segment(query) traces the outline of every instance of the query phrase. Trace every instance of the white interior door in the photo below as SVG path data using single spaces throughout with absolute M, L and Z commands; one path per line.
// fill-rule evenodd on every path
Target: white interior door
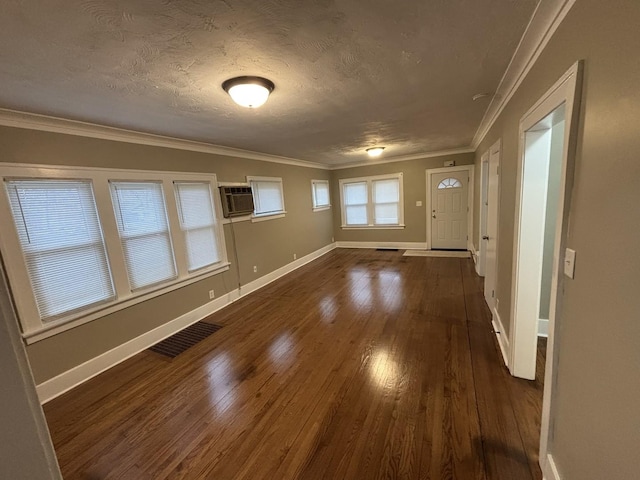
M 486 301 L 490 309 L 493 311 L 495 304 L 495 291 L 497 279 L 497 262 L 496 264 L 498 243 L 497 244 L 499 209 L 499 176 L 500 154 L 500 143 L 499 141 L 490 148 L 488 165 L 487 192 L 487 211 L 486 234 L 482 239 L 484 246 L 486 259 L 485 262 L 485 277 L 484 292 Z
M 467 249 L 468 231 L 468 186 L 469 180 L 467 171 L 455 171 L 453 172 L 436 173 L 431 175 L 431 206 L 432 210 L 431 219 L 432 224 L 431 233 L 431 249 Z

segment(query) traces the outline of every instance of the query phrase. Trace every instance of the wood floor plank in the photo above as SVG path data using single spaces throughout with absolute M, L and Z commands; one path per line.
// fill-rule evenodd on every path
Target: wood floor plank
M 171 361 L 147 350 L 45 405 L 45 410 L 64 479 L 353 479 L 434 479 L 487 480 L 540 478 L 536 462 L 539 420 L 529 416 L 539 414 L 542 382 L 521 382 L 508 376 L 496 346 L 479 278 L 470 259 L 403 257 L 400 252 L 338 249 L 249 295 L 205 320 L 225 327 Z

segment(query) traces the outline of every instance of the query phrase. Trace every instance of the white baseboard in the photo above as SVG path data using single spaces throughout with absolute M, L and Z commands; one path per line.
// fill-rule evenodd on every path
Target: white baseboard
M 382 248 L 408 250 L 423 250 L 427 249 L 427 242 L 367 242 L 345 241 L 339 241 L 335 243 L 337 248 L 354 248 L 373 249 Z
M 542 319 L 542 318 L 538 320 L 538 336 L 541 337 L 548 337 L 548 330 L 549 320 L 547 319 Z
M 476 270 L 477 272 L 478 256 L 477 252 L 472 242 L 469 242 L 468 249 L 470 252 L 475 266 L 476 264 Z
M 261 288 L 283 276 L 295 270 L 327 253 L 336 248 L 336 243 L 332 243 L 324 247 L 294 261 L 257 279 L 242 286 L 239 293 L 240 293 L 239 297 L 246 295 Z
M 561 480 L 562 478 L 559 473 L 558 469 L 556 465 L 553 457 L 551 453 L 548 453 L 546 457 L 546 461 L 542 466 L 543 480 Z
M 495 307 L 492 311 L 493 316 L 492 320 L 492 324 L 495 332 L 505 365 L 508 369 L 509 364 L 508 360 L 509 350 L 509 341 L 508 337 L 505 333 L 500 317 Z
M 194 323 L 203 319 L 246 295 L 259 289 L 336 248 L 334 242 L 251 282 L 241 287 L 240 291 L 236 289 L 183 315 L 160 326 L 54 377 L 39 384 L 36 388 L 40 402 L 43 404 L 55 398 L 157 343 Z

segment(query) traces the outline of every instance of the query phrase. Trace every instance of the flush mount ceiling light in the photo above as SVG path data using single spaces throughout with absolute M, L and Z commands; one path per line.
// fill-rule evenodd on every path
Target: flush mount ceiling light
M 270 94 L 274 89 L 274 84 L 269 80 L 261 77 L 247 76 L 243 76 L 227 80 L 222 84 L 222 88 L 226 91 L 237 104 L 249 108 L 257 108 L 264 104 L 267 100 Z
M 366 149 L 367 152 L 370 157 L 376 157 L 380 156 L 383 152 L 385 148 L 386 147 L 374 147 Z

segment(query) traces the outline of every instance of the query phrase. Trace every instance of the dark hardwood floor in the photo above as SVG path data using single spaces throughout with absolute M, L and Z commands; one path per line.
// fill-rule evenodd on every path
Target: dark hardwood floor
M 64 479 L 326 479 L 485 479 L 524 480 L 541 478 L 537 457 L 544 361 L 535 383 L 511 377 L 503 365 L 482 294 L 482 279 L 476 276 L 471 259 L 404 257 L 398 252 L 338 249 L 239 301 L 206 319 L 225 327 L 173 360 L 147 350 L 47 404 L 45 409 Z

